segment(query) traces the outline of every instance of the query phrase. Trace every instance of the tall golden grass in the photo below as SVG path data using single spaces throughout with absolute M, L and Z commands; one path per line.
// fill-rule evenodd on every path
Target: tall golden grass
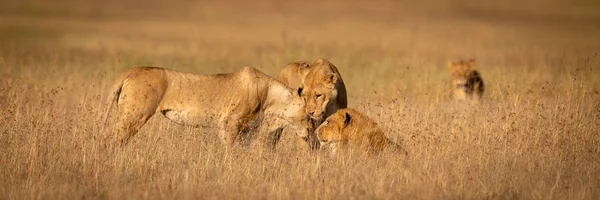
M 406 1 L 248 1 L 238 2 L 208 1 L 40 1 L 4 0 L 0 5 L 0 199 L 307 199 L 311 198 L 334 199 L 600 199 L 600 27 L 600 4 L 593 1 L 519 1 L 493 2 L 432 0 L 419 3 Z M 284 135 L 275 152 L 244 148 L 230 153 L 222 147 L 214 129 L 179 126 L 158 115 L 153 117 L 125 148 L 106 148 L 102 138 L 108 134 L 101 120 L 108 96 L 108 87 L 126 68 L 142 65 L 167 67 L 182 71 L 208 74 L 231 72 L 243 66 L 253 66 L 273 76 L 287 63 L 299 60 L 314 60 L 320 57 L 326 58 L 338 66 L 347 85 L 350 105 L 376 120 L 389 137 L 405 146 L 411 157 L 386 154 L 369 157 L 345 153 L 333 158 L 322 152 L 310 154 L 299 150 L 292 135 Z M 454 101 L 451 97 L 447 60 L 474 58 L 486 84 L 484 101 L 474 105 Z

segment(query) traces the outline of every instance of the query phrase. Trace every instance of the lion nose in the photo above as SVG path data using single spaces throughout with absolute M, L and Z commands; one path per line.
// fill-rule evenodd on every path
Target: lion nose
M 313 111 L 309 113 L 309 115 L 314 116 L 314 113 L 316 112 Z

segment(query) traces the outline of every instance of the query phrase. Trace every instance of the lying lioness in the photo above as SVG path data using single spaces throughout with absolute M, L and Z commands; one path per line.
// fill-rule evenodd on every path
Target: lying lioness
M 261 138 L 278 137 L 283 127 L 289 127 L 301 137 L 305 137 L 312 128 L 309 118 L 305 113 L 305 104 L 297 92 L 265 74 L 251 67 L 245 67 L 236 72 L 227 74 L 204 75 L 179 72 L 168 69 L 153 67 L 138 67 L 127 70 L 116 82 L 112 88 L 112 94 L 106 114 L 106 120 L 115 101 L 118 108 L 118 118 L 115 129 L 117 138 L 122 144 L 126 144 L 139 130 L 153 114 L 159 112 L 172 121 L 181 124 L 197 126 L 210 126 L 214 123 L 219 128 L 221 141 L 226 145 L 231 146 L 237 138 L 241 125 L 251 120 L 260 112 L 264 119 L 258 134 Z M 266 138 L 267 144 L 272 144 Z
M 356 110 L 349 108 L 341 109 L 329 117 L 316 129 L 316 133 L 320 142 L 322 148 L 332 150 L 330 151 L 334 154 L 342 147 L 346 146 L 350 148 L 357 148 L 365 151 L 366 152 L 376 153 L 388 148 L 407 154 L 405 150 L 400 146 L 388 139 L 374 121 Z

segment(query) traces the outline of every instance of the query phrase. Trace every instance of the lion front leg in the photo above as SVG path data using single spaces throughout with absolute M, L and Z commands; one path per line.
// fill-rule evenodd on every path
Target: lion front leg
M 239 132 L 241 127 L 239 119 L 234 117 L 230 117 L 222 123 L 219 135 L 221 140 L 223 144 L 224 145 L 229 148 L 233 148 L 234 145 L 236 140 L 239 135 Z
M 306 151 L 312 152 L 320 149 L 320 145 L 315 133 L 313 132 L 308 132 L 310 133 L 306 136 L 308 137 L 302 137 L 298 136 L 297 139 L 297 143 L 299 147 L 300 145 L 301 150 Z
M 274 130 L 269 132 L 268 133 L 266 143 L 267 144 L 267 148 L 274 150 L 276 146 L 280 139 L 281 135 L 283 131 L 283 128 L 278 128 Z
M 279 123 L 280 119 L 264 119 L 263 123 L 260 127 L 258 132 L 251 143 L 252 148 L 264 148 L 274 150 L 283 132 L 283 126 Z

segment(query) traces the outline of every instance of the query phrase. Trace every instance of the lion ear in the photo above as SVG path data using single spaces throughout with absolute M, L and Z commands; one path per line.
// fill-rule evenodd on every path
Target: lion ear
M 351 116 L 346 112 L 345 113 L 344 125 L 343 126 L 345 127 L 349 124 L 351 120 Z
M 299 67 L 302 68 L 309 68 L 310 66 L 308 62 L 304 61 L 300 61 L 299 63 Z
M 468 65 L 470 69 L 475 69 L 475 65 L 476 61 L 473 59 L 469 59 L 471 60 L 467 61 L 467 65 Z
M 322 65 L 326 63 L 327 61 L 326 60 L 322 58 L 318 58 L 315 62 L 317 64 Z
M 448 67 L 448 68 L 453 69 L 455 65 L 456 64 L 452 61 L 448 61 L 448 65 L 447 63 Z
M 326 84 L 327 85 L 332 88 L 334 87 L 338 79 L 338 76 L 337 75 L 333 73 L 330 73 L 325 76 L 324 80 Z

